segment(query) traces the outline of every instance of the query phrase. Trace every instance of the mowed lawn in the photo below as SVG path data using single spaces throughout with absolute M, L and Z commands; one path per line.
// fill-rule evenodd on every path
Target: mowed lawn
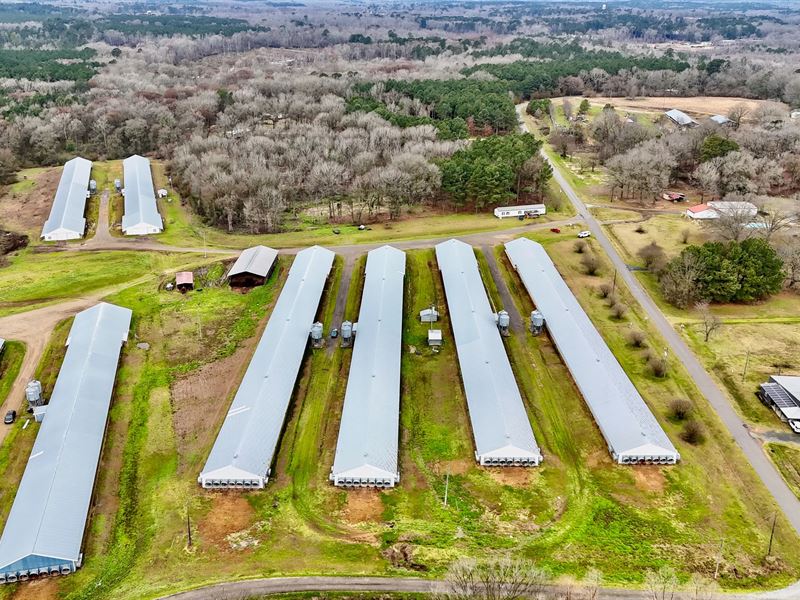
M 35 306 L 83 296 L 102 290 L 127 287 L 143 278 L 157 278 L 184 265 L 202 262 L 202 256 L 188 254 L 126 251 L 120 252 L 51 252 L 39 253 L 28 250 L 10 258 L 10 264 L 0 269 L 0 316 L 31 309 Z
M 403 336 L 400 447 L 401 484 L 395 490 L 339 490 L 328 483 L 352 351 L 336 347 L 306 352 L 270 481 L 265 491 L 242 493 L 203 491 L 195 482 L 291 264 L 286 257 L 267 285 L 242 295 L 225 287 L 223 264 L 215 263 L 196 271 L 203 292 L 169 293 L 147 281 L 118 292 L 108 299 L 135 310 L 131 336 L 120 365 L 85 548 L 85 565 L 76 575 L 53 582 L 67 598 L 150 598 L 188 587 L 235 578 L 296 574 L 361 574 L 441 576 L 452 561 L 463 556 L 523 556 L 561 576 L 580 579 L 591 567 L 600 570 L 608 584 L 640 585 L 646 571 L 672 565 L 684 580 L 692 573 L 713 574 L 721 539 L 727 540 L 720 562 L 721 584 L 728 588 L 776 587 L 795 580 L 800 572 L 800 543 L 780 519 L 771 561 L 763 561 L 774 506 L 677 363 L 664 380 L 650 376 L 639 351 L 628 346 L 624 338 L 631 327 L 643 330 L 652 348 L 663 345 L 636 309 L 617 322 L 592 290 L 611 273 L 605 262 L 601 277 L 583 276 L 571 241 L 547 233 L 541 235 L 563 273 L 680 450 L 684 460 L 676 467 L 625 467 L 612 464 L 605 443 L 548 336 L 512 336 L 504 341 L 535 433 L 546 459 L 540 468 L 478 468 L 444 293 L 433 250 L 408 252 Z M 679 440 L 680 425 L 667 419 L 667 405 L 674 396 L 691 398 L 707 439 L 696 448 Z M 433 304 L 441 310 L 445 344 L 438 353 L 426 347 L 427 325 L 418 322 L 418 311 Z M 329 331 L 343 267 L 338 258 L 317 315 Z M 529 314 L 531 302 L 498 247 L 501 274 L 521 314 Z M 355 264 L 344 318 L 357 319 L 363 260 Z M 481 260 L 487 290 L 496 304 L 501 300 L 495 284 Z M 193 545 L 187 546 L 187 516 Z M 626 290 L 620 289 L 622 301 L 631 303 Z

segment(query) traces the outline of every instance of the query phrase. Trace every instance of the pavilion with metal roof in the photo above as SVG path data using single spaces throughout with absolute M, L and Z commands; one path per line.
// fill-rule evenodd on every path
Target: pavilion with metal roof
M 297 377 L 327 278 L 333 265 L 334 252 L 315 245 L 298 253 L 291 267 L 286 282 L 231 405 L 198 481 L 205 488 L 229 488 L 246 489 L 263 488 L 268 478 Z
M 85 234 L 86 222 L 84 216 L 89 184 L 92 162 L 83 158 L 76 157 L 65 163 L 49 216 L 42 229 L 41 238 L 47 241 L 59 241 L 82 238 Z
M 81 549 L 122 345 L 127 339 L 132 313 L 129 309 L 105 303 L 101 303 L 77 314 L 71 327 L 67 341 L 68 348 L 56 381 L 43 423 L 39 430 L 0 541 L 0 582 L 13 582 L 43 575 L 72 573 L 83 563 Z
M 359 486 L 392 487 L 399 481 L 398 450 L 400 400 L 400 372 L 403 308 L 403 291 L 406 258 L 403 252 L 387 245 L 368 252 L 362 300 L 335 456 L 330 478 L 336 486 Z
M 435 250 L 444 285 L 450 320 L 454 333 L 459 363 L 476 445 L 476 458 L 481 465 L 493 466 L 538 465 L 542 459 L 542 454 L 535 440 L 528 416 L 497 326 L 496 317 L 490 305 L 479 271 L 473 248 L 466 243 L 456 240 L 450 240 L 437 245 Z
M 506 254 L 519 275 L 538 311 L 543 314 L 546 326 L 561 356 L 571 373 L 606 441 L 613 459 L 620 464 L 652 463 L 657 464 L 675 464 L 681 457 L 631 381 L 598 332 L 560 275 L 543 246 L 526 238 L 520 238 L 505 244 Z
M 163 222 L 157 207 L 149 159 L 138 155 L 133 155 L 123 161 L 124 179 L 124 214 L 122 220 L 122 232 L 127 235 L 144 235 L 161 233 L 164 229 Z
M 255 285 L 263 285 L 269 277 L 278 255 L 278 251 L 262 245 L 258 245 L 244 250 L 237 259 L 227 274 L 227 278 L 233 287 L 251 287 Z

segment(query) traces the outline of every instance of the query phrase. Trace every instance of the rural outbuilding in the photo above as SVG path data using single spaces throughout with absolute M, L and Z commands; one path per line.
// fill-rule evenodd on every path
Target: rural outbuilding
M 243 251 L 227 274 L 228 281 L 231 287 L 253 287 L 263 285 L 270 276 L 278 254 L 277 250 L 260 245 L 247 249 Z
M 252 489 L 263 488 L 270 474 L 271 467 L 302 360 L 309 341 L 309 336 L 323 291 L 334 260 L 334 253 L 317 245 L 297 253 L 286 282 L 231 405 L 198 481 L 205 488 L 229 489 Z
M 194 288 L 194 282 L 193 273 L 189 271 L 190 272 L 180 272 L 176 273 L 176 287 L 180 292 L 184 293 Z
M 746 218 L 755 218 L 758 213 L 758 209 L 754 204 L 744 201 L 712 201 L 705 204 L 701 204 L 693 206 L 687 209 L 685 215 L 694 220 L 700 220 L 717 219 L 723 216 L 739 217 Z
M 92 162 L 83 158 L 77 157 L 65 163 L 49 216 L 43 227 L 41 238 L 47 241 L 59 241 L 82 238 L 85 234 L 86 222 L 84 216 Z
M 439 244 L 435 248 L 437 260 L 442 276 L 470 418 L 476 446 L 475 456 L 482 466 L 525 466 L 538 465 L 543 459 L 536 441 L 512 370 L 478 268 L 477 261 L 472 246 L 457 240 L 450 240 Z
M 666 116 L 677 125 L 680 127 L 693 127 L 700 124 L 695 120 L 682 111 L 677 109 L 673 109 L 665 112 Z
M 787 376 L 778 375 L 770 377 L 768 382 L 760 385 L 758 396 L 767 406 L 771 407 L 781 420 L 787 423 L 795 433 L 800 433 L 800 376 Z
M 149 159 L 138 155 L 133 155 L 123 161 L 124 177 L 124 213 L 122 221 L 122 232 L 127 235 L 143 235 L 156 234 L 163 231 L 163 222 L 157 207 Z
M 127 338 L 132 313 L 129 309 L 105 303 L 100 303 L 76 315 L 67 340 L 67 349 L 44 420 L 33 447 L 0 541 L 0 582 L 14 582 L 34 576 L 71 573 L 81 566 L 83 556 L 81 550 L 121 348 Z
M 394 487 L 399 480 L 398 451 L 400 401 L 400 370 L 403 314 L 403 286 L 406 258 L 403 252 L 388 245 L 368 252 L 362 298 L 358 321 L 358 334 L 355 339 L 334 462 L 329 476 L 335 486 Z
M 524 237 L 505 244 L 506 254 L 519 275 L 538 311 L 543 315 L 545 324 L 561 356 L 571 373 L 606 441 L 613 459 L 620 464 L 650 463 L 657 464 L 675 464 L 681 457 L 563 279 L 542 246 Z

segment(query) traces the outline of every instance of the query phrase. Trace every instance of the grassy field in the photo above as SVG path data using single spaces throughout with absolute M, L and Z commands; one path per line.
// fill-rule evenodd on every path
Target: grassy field
M 679 309 L 667 303 L 661 295 L 656 276 L 647 272 L 637 272 L 637 276 L 665 314 L 678 329 L 709 372 L 728 393 L 741 415 L 758 429 L 788 431 L 773 412 L 759 402 L 754 393 L 759 383 L 766 381 L 770 375 L 782 372 L 787 374 L 800 372 L 800 296 L 789 292 L 783 292 L 763 302 L 746 305 L 728 304 L 712 306 L 712 310 L 723 322 L 723 326 L 705 342 L 701 316 L 695 308 Z M 657 242 L 670 258 L 677 255 L 685 246 L 682 240 L 682 230 L 689 229 L 688 244 L 700 244 L 708 240 L 708 234 L 702 227 L 679 216 L 656 215 L 642 223 L 643 232 L 637 232 L 638 224 L 617 224 L 605 226 L 611 239 L 628 264 L 644 266 L 637 254 L 638 250 L 652 242 Z
M 147 252 L 63 252 L 41 253 L 25 251 L 10 259 L 10 264 L 0 270 L 0 316 L 31 309 L 39 305 L 51 303 L 66 299 L 80 297 L 105 289 L 125 287 L 140 279 L 157 278 L 180 267 L 204 262 L 203 258 L 196 255 Z
M 778 466 L 779 471 L 793 492 L 800 498 L 800 447 L 775 443 L 771 443 L 766 446 L 769 454 L 774 463 Z
M 658 214 L 650 217 L 639 223 L 621 223 L 606 225 L 606 230 L 617 248 L 628 264 L 644 265 L 637 253 L 645 246 L 655 243 L 662 247 L 668 259 L 678 255 L 686 245 L 696 245 L 701 244 L 709 240 L 709 232 L 698 223 L 677 214 Z M 683 232 L 687 232 L 687 244 L 683 243 Z
M 19 372 L 26 349 L 24 343 L 10 340 L 6 340 L 4 348 L 0 354 L 0 406 L 4 403 L 15 380 Z

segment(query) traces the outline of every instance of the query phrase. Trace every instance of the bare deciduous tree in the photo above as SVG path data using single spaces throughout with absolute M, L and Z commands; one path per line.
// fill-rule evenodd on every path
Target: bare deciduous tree
M 645 587 L 647 591 L 649 600 L 674 600 L 678 591 L 678 580 L 674 570 L 668 567 L 663 567 L 656 571 L 651 571 L 646 574 L 645 579 Z
M 517 600 L 523 598 L 533 598 L 542 592 L 549 579 L 546 572 L 527 561 L 504 558 L 481 561 L 470 559 L 459 560 L 449 568 L 441 597 L 447 600 Z
M 711 335 L 716 331 L 721 328 L 722 322 L 718 316 L 711 311 L 708 302 L 699 302 L 695 304 L 695 308 L 700 317 L 704 335 L 704 341 L 708 342 Z

